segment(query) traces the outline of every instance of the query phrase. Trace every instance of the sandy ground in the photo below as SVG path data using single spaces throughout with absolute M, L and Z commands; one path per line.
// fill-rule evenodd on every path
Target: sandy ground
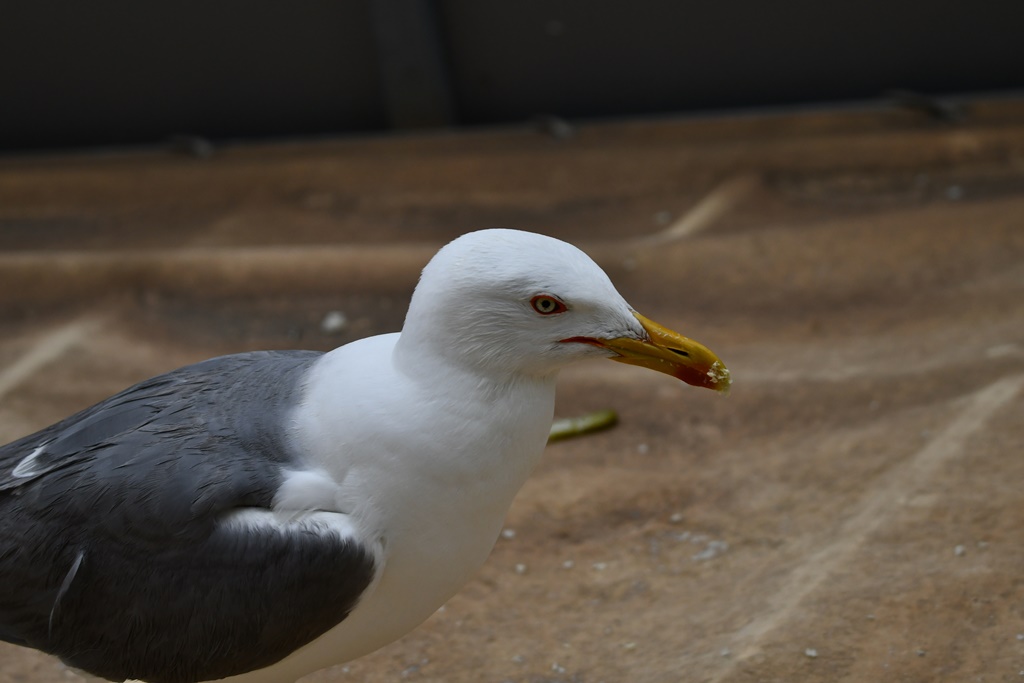
M 329 348 L 353 338 L 398 328 L 418 270 L 437 246 L 468 229 L 498 224 L 536 230 L 574 241 L 595 256 L 638 310 L 711 346 L 731 367 L 735 390 L 725 399 L 636 368 L 598 361 L 563 373 L 558 414 L 615 408 L 622 422 L 610 431 L 553 445 L 509 513 L 506 531 L 479 576 L 417 631 L 369 657 L 310 676 L 308 682 L 565 682 L 1024 681 L 1024 103 L 977 102 L 960 124 L 934 123 L 916 111 L 855 111 L 588 126 L 562 141 L 528 130 L 228 148 L 205 160 L 155 152 L 0 160 L 0 441 L 12 440 L 145 377 L 210 355 L 256 348 Z M 0 645 L 0 681 L 56 682 L 72 679 L 52 658 Z M 338 335 L 325 333 L 320 321 L 331 310 L 344 311 L 348 324 Z

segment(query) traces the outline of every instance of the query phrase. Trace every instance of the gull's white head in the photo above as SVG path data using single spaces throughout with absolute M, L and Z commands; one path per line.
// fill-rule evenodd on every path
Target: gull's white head
M 637 314 L 619 294 L 604 271 L 582 251 L 560 240 L 532 233 L 505 229 L 490 229 L 465 234 L 441 249 L 425 268 L 411 302 L 399 348 L 401 353 L 425 353 L 492 374 L 551 375 L 570 362 L 590 357 L 606 357 L 659 370 L 696 385 L 722 390 L 729 386 L 728 371 L 708 349 Z

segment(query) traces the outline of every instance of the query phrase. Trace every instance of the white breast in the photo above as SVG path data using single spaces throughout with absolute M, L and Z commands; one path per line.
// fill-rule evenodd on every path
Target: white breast
M 296 507 L 307 490 L 311 508 L 347 514 L 362 542 L 379 546 L 383 564 L 378 579 L 347 619 L 323 636 L 266 670 L 226 680 L 249 683 L 281 683 L 371 652 L 415 628 L 461 588 L 485 561 L 500 531 L 509 505 L 542 453 L 553 415 L 554 377 L 498 386 L 454 368 L 443 368 L 444 378 L 398 371 L 391 362 L 396 335 L 385 335 L 350 344 L 326 355 L 313 367 L 301 406 L 293 416 L 295 442 L 308 457 L 308 465 L 324 475 L 306 480 L 299 478 L 274 502 Z

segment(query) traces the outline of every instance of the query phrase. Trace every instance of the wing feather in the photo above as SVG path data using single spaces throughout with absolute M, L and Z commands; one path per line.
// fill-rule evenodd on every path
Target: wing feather
M 293 452 L 285 429 L 287 412 L 299 397 L 305 372 L 320 354 L 305 352 L 260 352 L 213 359 L 147 380 L 54 425 L 0 448 L 0 639 L 50 652 L 74 667 L 111 680 L 142 679 L 155 683 L 185 683 L 219 678 L 267 666 L 331 628 L 346 616 L 378 573 L 376 548 L 320 518 L 301 518 L 283 524 L 241 525 L 228 522 L 240 508 L 269 511 L 285 470 L 301 469 L 301 456 Z

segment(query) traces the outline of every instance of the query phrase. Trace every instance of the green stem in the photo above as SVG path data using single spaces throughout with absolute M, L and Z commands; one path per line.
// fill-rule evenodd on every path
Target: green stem
M 619 419 L 615 410 L 603 410 L 576 417 L 556 419 L 552 425 L 549 437 L 549 442 L 575 437 L 609 428 L 615 425 Z

